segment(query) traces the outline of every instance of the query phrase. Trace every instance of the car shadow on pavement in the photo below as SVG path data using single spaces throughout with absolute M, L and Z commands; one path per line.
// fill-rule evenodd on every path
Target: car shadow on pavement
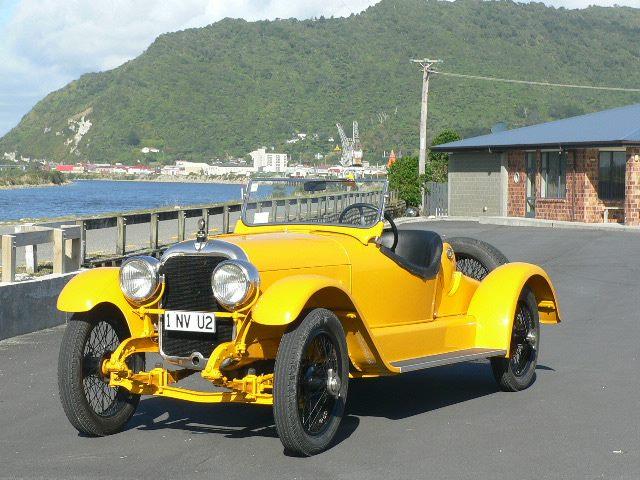
M 349 384 L 349 391 L 345 414 L 334 442 L 334 446 L 345 440 L 359 427 L 360 417 L 372 416 L 397 420 L 407 418 L 500 392 L 493 377 L 489 363 L 484 360 L 430 369 L 396 376 L 367 379 L 352 379 Z M 277 438 L 271 407 L 237 404 L 226 404 L 212 405 L 182 402 L 170 399 L 150 397 L 142 399 L 136 413 L 127 426 L 128 429 L 154 430 L 175 429 L 189 431 L 195 434 L 217 434 L 236 439 L 257 436 Z M 550 367 L 538 365 L 539 370 L 555 371 Z
M 140 402 L 137 412 L 127 425 L 127 429 L 154 430 L 175 429 L 187 431 L 197 434 L 215 434 L 222 435 L 226 438 L 239 439 L 256 436 L 278 438 L 271 407 L 236 404 L 211 405 L 191 404 L 168 399 L 150 397 L 144 399 Z M 345 415 L 332 443 L 332 448 L 348 438 L 358 427 L 360 420 L 356 416 Z
M 350 381 L 347 413 L 353 415 L 382 417 L 394 420 L 407 418 L 452 405 L 499 392 L 487 361 L 466 363 L 450 366 L 434 368 L 396 376 L 373 379 L 359 379 Z
M 271 407 L 236 404 L 216 404 L 212 405 L 183 402 L 170 399 L 150 397 L 142 400 L 135 415 L 127 425 L 128 429 L 135 428 L 145 430 L 177 429 L 190 431 L 199 434 L 215 433 L 223 435 L 228 438 L 244 438 L 252 436 L 277 437 Z

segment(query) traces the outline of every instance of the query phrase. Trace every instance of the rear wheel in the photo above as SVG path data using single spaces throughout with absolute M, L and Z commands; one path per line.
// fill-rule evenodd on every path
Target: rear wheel
M 539 341 L 539 316 L 535 294 L 528 288 L 524 288 L 518 300 L 513 324 L 509 358 L 495 357 L 490 360 L 494 376 L 501 389 L 505 391 L 518 391 L 528 388 L 535 380 L 535 371 L 537 364 Z
M 456 256 L 457 270 L 461 272 L 465 275 L 480 281 L 484 279 L 491 271 L 501 265 L 509 262 L 506 256 L 493 246 L 480 240 L 464 237 L 453 237 L 446 240 L 452 247 Z
M 348 364 L 346 340 L 341 323 L 332 311 L 318 308 L 310 311 L 298 325 L 283 336 L 278 351 L 275 366 L 274 391 L 274 416 L 277 431 L 286 450 L 297 455 L 313 455 L 326 449 L 332 441 L 341 421 L 347 396 L 348 378 Z
M 121 342 L 130 336 L 127 326 L 123 318 L 114 312 L 106 309 L 73 315 L 67 326 L 60 349 L 58 368 L 58 381 L 60 397 L 65 414 L 74 427 L 82 433 L 93 436 L 104 436 L 121 431 L 135 411 L 141 396 L 131 393 L 122 387 L 114 388 L 109 386 L 109 378 L 102 374 L 102 362 L 112 354 Z M 144 370 L 144 354 L 138 354 L 128 358 L 127 364 L 134 372 Z

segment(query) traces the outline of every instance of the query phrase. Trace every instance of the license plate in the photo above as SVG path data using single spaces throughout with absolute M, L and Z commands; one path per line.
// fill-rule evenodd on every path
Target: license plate
M 178 311 L 165 311 L 163 327 L 165 330 L 210 333 L 215 333 L 216 327 L 215 314 L 208 312 Z

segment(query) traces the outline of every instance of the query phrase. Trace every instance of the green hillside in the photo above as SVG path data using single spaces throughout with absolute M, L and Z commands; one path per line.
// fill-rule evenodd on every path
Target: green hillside
M 158 147 L 163 151 L 152 158 L 167 162 L 177 159 L 209 159 L 226 155 L 241 156 L 262 145 L 288 149 L 296 158 L 330 150 L 334 145 L 327 140 L 331 135 L 338 141 L 335 122 L 342 122 L 349 132 L 351 120 L 359 120 L 366 158 L 375 161 L 392 148 L 410 154 L 417 149 L 421 73 L 408 59 L 428 55 L 446 60 L 440 68 L 445 71 L 544 81 L 637 87 L 640 76 L 640 9 L 621 7 L 592 7 L 581 10 L 554 9 L 539 3 L 520 4 L 507 1 L 458 0 L 454 2 L 415 0 L 385 0 L 362 13 L 345 18 L 248 22 L 228 19 L 204 27 L 159 36 L 141 56 L 109 72 L 85 75 L 41 100 L 0 142 L 0 153 L 14 151 L 25 156 L 63 161 L 130 162 L 142 157 L 140 146 Z M 466 136 L 485 132 L 499 120 L 514 127 L 640 101 L 640 94 L 535 87 L 435 77 L 432 83 L 428 124 L 431 134 L 450 126 Z M 298 132 L 310 134 L 305 141 L 289 145 L 284 142 Z M 82 117 L 87 134 L 77 136 Z

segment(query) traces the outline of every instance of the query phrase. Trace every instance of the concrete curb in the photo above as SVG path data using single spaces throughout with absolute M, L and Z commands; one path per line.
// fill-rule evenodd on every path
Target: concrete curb
M 613 232 L 631 232 L 640 233 L 640 227 L 636 226 L 629 226 L 611 223 L 605 224 L 600 224 L 577 222 L 537 219 L 514 217 L 444 217 L 434 218 L 416 217 L 396 220 L 396 224 L 400 225 L 421 222 L 435 222 L 442 221 L 465 222 L 475 222 L 480 224 L 506 226 L 548 228 L 595 230 Z
M 21 282 L 0 284 L 0 340 L 44 329 L 63 324 L 67 321 L 68 314 L 58 311 L 56 307 L 57 297 L 66 284 L 77 272 L 45 277 Z

